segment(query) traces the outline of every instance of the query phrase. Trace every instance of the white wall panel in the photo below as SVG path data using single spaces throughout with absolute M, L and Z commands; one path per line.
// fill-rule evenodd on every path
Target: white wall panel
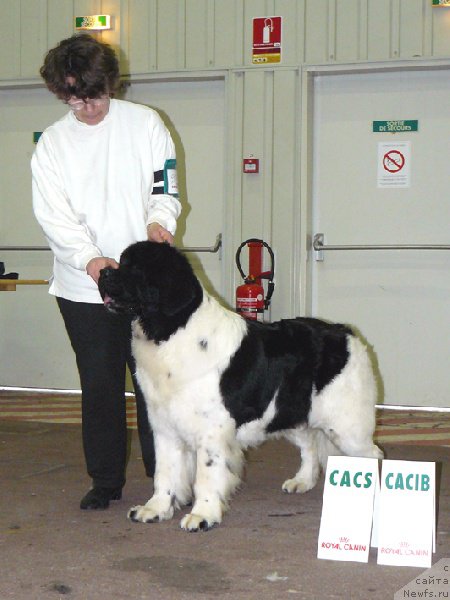
M 185 2 L 180 0 L 158 0 L 157 7 L 157 69 L 161 71 L 170 70 L 179 70 L 185 68 Z
M 390 21 L 390 32 L 391 36 L 390 47 L 390 58 L 397 59 L 400 55 L 400 0 L 391 0 Z
M 266 140 L 272 138 L 272 129 L 273 117 L 271 109 L 271 99 L 272 73 L 254 70 L 245 74 L 243 126 L 243 157 L 254 157 L 260 160 L 260 174 L 244 174 L 242 181 L 243 198 L 242 207 L 242 238 L 259 237 L 267 230 L 267 216 L 264 211 L 266 194 L 271 193 L 267 188 L 267 174 L 271 169 L 272 156 L 266 154 Z
M 422 0 L 401 0 L 400 5 L 400 16 L 399 20 L 400 26 L 400 41 L 399 46 L 400 50 L 399 54 L 401 58 L 418 57 L 423 56 L 424 50 L 425 10 Z
M 45 242 L 40 229 L 35 220 L 31 208 L 31 181 L 30 160 L 34 150 L 33 131 L 41 131 L 66 112 L 67 108 L 44 89 L 22 90 L 0 90 L 0 245 L 39 245 Z
M 359 35 L 360 27 L 360 13 L 366 7 L 366 3 L 359 0 L 337 0 L 336 5 L 335 31 L 336 35 L 335 47 L 334 52 L 330 51 L 330 59 L 334 59 L 340 62 L 348 62 L 360 58 L 360 39 Z
M 128 23 L 129 28 L 128 35 L 128 46 L 121 45 L 127 51 L 124 60 L 128 62 L 125 73 L 147 73 L 156 70 L 157 66 L 157 32 L 158 28 L 157 17 L 157 0 L 129 0 Z
M 53 48 L 59 41 L 68 37 L 74 32 L 74 11 L 73 0 L 47 0 L 47 16 L 48 20 L 47 25 L 47 49 Z
M 241 283 L 238 279 L 238 275 L 234 260 L 236 249 L 243 240 L 242 225 L 242 200 L 243 196 L 242 181 L 242 169 L 244 117 L 245 74 L 241 70 L 230 73 L 227 83 L 227 93 L 226 106 L 227 110 L 226 121 L 227 138 L 226 143 L 226 157 L 225 200 L 224 205 L 225 211 L 223 225 L 223 250 L 222 254 L 224 262 L 224 296 L 230 303 L 234 303 L 235 290 L 236 286 Z
M 274 16 L 282 16 L 282 50 L 281 61 L 283 65 L 293 65 L 302 63 L 304 61 L 305 39 L 305 10 L 306 0 L 300 0 L 293 2 L 290 0 L 276 0 L 275 5 Z
M 296 271 L 298 264 L 295 258 L 296 247 L 295 226 L 298 221 L 299 175 L 299 154 L 300 113 L 298 109 L 299 87 L 299 73 L 294 71 L 279 71 L 274 74 L 274 90 L 273 113 L 274 117 L 273 134 L 273 150 L 272 217 L 270 242 L 275 252 L 275 278 L 276 286 L 272 301 L 271 319 L 278 319 L 295 313 L 294 290 L 293 282 L 296 281 Z
M 32 78 L 37 76 L 40 67 L 42 63 L 42 58 L 47 48 L 47 4 L 46 0 L 36 0 L 33 2 L 21 2 L 20 5 L 21 10 L 20 15 L 21 36 L 20 53 L 20 76 L 24 78 Z
M 107 14 L 111 15 L 112 21 L 112 29 L 101 32 L 100 39 L 106 43 L 110 44 L 115 50 L 118 55 L 120 68 L 121 73 L 129 73 L 129 67 L 128 59 L 126 55 L 129 47 L 129 18 L 129 4 L 128 0 L 102 0 L 101 9 L 101 14 Z
M 391 48 L 391 0 L 369 0 L 368 11 L 368 61 L 386 60 L 390 58 Z
M 186 0 L 186 21 L 185 25 L 186 45 L 186 68 L 191 69 L 200 69 L 210 67 L 214 65 L 214 27 L 215 19 L 214 14 L 215 4 L 214 0 Z
M 0 74 L 3 79 L 11 79 L 20 77 L 20 3 L 7 0 L 0 0 L 0 12 L 1 16 L 0 23 Z
M 450 9 L 446 8 L 435 8 L 432 12 L 433 24 L 432 47 L 432 56 L 442 57 L 450 55 Z
M 0 292 L 0 384 L 36 387 L 46 386 L 53 387 L 78 388 L 79 384 L 72 352 L 54 299 L 48 295 L 48 285 L 33 286 L 18 286 L 17 292 Z M 47 246 L 46 240 L 32 213 L 30 160 L 34 149 L 32 131 L 41 131 L 65 113 L 68 109 L 44 89 L 0 90 L 0 246 Z M 24 279 L 47 279 L 51 276 L 53 258 L 50 251 L 0 252 L 0 260 L 4 262 L 8 272 L 15 271 Z
M 310 64 L 327 62 L 329 58 L 328 18 L 329 10 L 329 0 L 318 0 L 315 2 L 307 1 L 306 6 L 305 41 L 305 61 Z
M 102 6 L 101 5 L 101 0 L 73 0 L 74 16 L 83 16 L 88 15 L 97 14 L 101 13 Z
M 214 21 L 214 65 L 217 67 L 225 67 L 239 65 L 243 65 L 243 53 L 244 7 L 241 0 L 228 0 L 224 2 L 221 0 L 215 0 Z

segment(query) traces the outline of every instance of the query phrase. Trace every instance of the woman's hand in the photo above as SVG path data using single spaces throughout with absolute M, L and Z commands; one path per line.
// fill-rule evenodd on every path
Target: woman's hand
M 119 267 L 119 265 L 116 260 L 108 257 L 97 257 L 90 260 L 86 266 L 86 271 L 89 276 L 97 283 L 100 275 L 100 271 L 104 268 L 110 267 L 115 269 Z
M 160 242 L 166 242 L 173 246 L 174 240 L 173 235 L 167 230 L 158 223 L 154 222 L 147 226 L 147 233 L 149 241 Z

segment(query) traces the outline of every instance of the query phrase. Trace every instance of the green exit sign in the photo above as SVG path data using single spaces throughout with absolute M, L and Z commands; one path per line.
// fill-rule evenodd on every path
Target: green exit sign
M 393 133 L 418 131 L 418 120 L 393 120 L 389 121 L 373 121 L 373 132 Z
M 90 15 L 88 16 L 79 16 L 75 17 L 75 30 L 97 30 L 111 29 L 111 19 L 110 15 Z

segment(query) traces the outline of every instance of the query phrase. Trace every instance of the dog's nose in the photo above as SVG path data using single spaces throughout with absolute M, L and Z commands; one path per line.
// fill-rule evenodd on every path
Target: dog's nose
M 100 270 L 100 274 L 103 278 L 107 278 L 116 270 L 111 267 L 107 267 Z

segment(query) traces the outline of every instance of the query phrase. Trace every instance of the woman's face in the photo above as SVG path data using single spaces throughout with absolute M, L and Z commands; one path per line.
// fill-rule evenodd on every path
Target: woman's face
M 72 96 L 66 103 L 70 106 L 78 120 L 88 125 L 96 125 L 104 119 L 109 110 L 110 99 L 108 95 L 105 95 L 100 98 L 81 100 Z M 71 77 L 67 77 L 66 82 L 70 85 L 75 85 L 75 78 Z

